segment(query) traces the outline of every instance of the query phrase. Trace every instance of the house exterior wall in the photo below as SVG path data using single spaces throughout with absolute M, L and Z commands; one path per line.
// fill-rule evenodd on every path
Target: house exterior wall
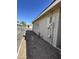
M 59 15 L 59 20 L 58 29 L 57 40 L 57 47 L 61 49 L 61 9 Z
M 33 29 L 35 33 L 39 35 L 39 32 L 41 37 L 46 41 L 55 47 L 57 46 L 57 37 L 58 37 L 57 34 L 58 34 L 58 24 L 59 24 L 59 16 L 60 14 L 59 13 L 60 13 L 60 7 L 59 6 L 53 9 L 53 8 L 51 9 L 52 11 L 50 11 L 50 10 L 47 12 L 48 13 L 39 18 L 40 19 L 33 23 Z M 50 17 L 52 17 L 52 20 L 50 24 Z M 35 25 L 36 25 L 36 26 Z M 38 26 L 37 26 L 38 25 Z M 36 28 L 35 28 L 36 27 Z
M 33 26 L 32 30 L 37 34 L 39 34 L 39 21 L 36 21 L 33 25 Z
M 39 23 L 39 28 L 40 36 L 46 40 L 47 40 L 48 31 L 47 27 L 48 23 L 47 25 L 48 20 L 48 16 L 46 16 L 40 20 Z
M 54 23 L 53 33 L 52 38 L 53 36 L 53 43 L 51 40 L 51 44 L 55 46 L 56 48 L 57 40 L 58 29 L 59 19 L 59 14 L 60 10 L 59 12 L 60 9 L 59 8 L 54 11 L 52 17 L 53 17 L 52 21 L 53 19 L 52 23 Z M 52 25 L 53 27 L 53 24 Z

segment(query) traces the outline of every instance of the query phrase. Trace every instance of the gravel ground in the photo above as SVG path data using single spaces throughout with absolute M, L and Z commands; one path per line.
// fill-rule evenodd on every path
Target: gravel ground
M 35 32 L 29 31 L 26 32 L 26 37 L 27 41 L 26 39 L 27 45 L 27 59 L 61 59 L 60 51 L 55 48 L 47 42 L 45 41 L 34 33 Z

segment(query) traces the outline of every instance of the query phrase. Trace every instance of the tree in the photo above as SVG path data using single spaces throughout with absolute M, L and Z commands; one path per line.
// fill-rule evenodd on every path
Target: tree
M 26 26 L 26 24 L 23 20 L 21 23 L 22 26 Z

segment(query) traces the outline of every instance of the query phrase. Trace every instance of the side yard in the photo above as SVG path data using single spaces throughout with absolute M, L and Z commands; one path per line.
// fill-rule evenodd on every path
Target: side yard
M 27 48 L 27 59 L 61 59 L 61 55 L 60 52 L 62 51 L 60 51 L 54 47 L 44 40 L 38 36 L 33 32 L 31 31 L 27 31 L 26 33 L 27 45 L 28 45 Z

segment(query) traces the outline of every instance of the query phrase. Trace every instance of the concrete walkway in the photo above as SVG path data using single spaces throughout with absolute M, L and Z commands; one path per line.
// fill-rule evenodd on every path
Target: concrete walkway
M 18 52 L 17 59 L 26 59 L 26 42 L 23 38 L 20 44 L 19 51 Z
M 58 50 L 45 41 L 41 38 L 31 31 L 27 31 L 26 33 L 26 37 L 27 41 L 26 39 L 27 43 L 27 59 L 61 59 L 61 57 L 59 53 L 59 50 Z

